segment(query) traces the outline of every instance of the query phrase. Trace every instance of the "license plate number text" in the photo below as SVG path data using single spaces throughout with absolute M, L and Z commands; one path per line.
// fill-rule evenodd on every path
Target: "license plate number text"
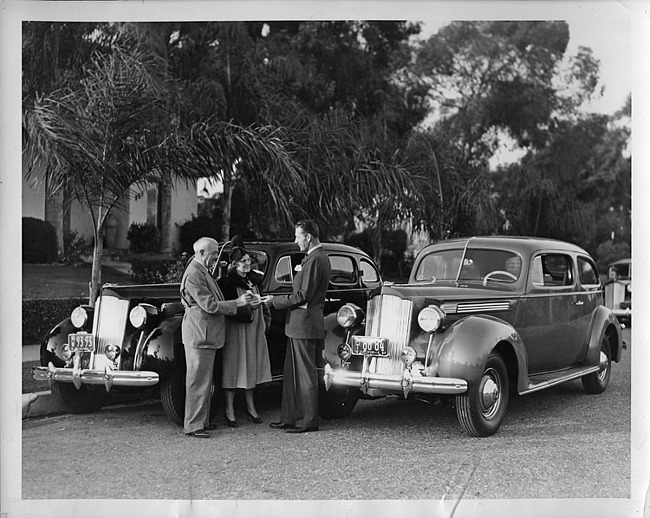
M 388 356 L 388 339 L 386 338 L 369 337 L 361 336 L 352 336 L 352 354 L 357 355 L 382 356 Z

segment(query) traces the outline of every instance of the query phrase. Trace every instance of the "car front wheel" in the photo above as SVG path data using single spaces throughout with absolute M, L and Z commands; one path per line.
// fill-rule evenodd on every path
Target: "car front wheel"
M 69 412 L 75 414 L 80 414 L 91 413 L 100 409 L 105 405 L 109 398 L 109 393 L 102 387 L 83 385 L 78 389 L 71 383 L 53 381 L 51 387 L 51 392 L 62 406 Z
M 587 375 L 582 378 L 583 386 L 587 393 L 597 394 L 605 391 L 609 382 L 611 371 L 611 349 L 609 339 L 605 334 L 601 341 L 601 346 L 599 364 L 600 367 L 598 371 Z
M 160 396 L 162 405 L 165 412 L 172 422 L 182 425 L 184 424 L 185 403 L 186 397 L 185 374 L 185 367 L 183 366 L 174 371 L 170 378 L 163 383 L 160 388 Z M 220 404 L 220 390 L 214 378 L 211 387 L 210 416 L 211 421 L 215 420 Z
M 498 353 L 494 352 L 488 356 L 481 379 L 465 393 L 456 397 L 457 416 L 464 431 L 474 437 L 484 437 L 489 436 L 497 432 L 501 425 L 505 416 L 509 397 L 509 386 L 507 370 L 504 361 Z
M 361 394 L 359 390 L 351 387 L 331 387 L 328 391 L 322 382 L 319 387 L 319 416 L 325 419 L 337 419 L 349 416 L 359 399 Z

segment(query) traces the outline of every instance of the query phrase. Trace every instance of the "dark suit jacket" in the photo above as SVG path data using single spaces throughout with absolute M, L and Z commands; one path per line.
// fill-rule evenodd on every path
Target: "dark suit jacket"
M 185 307 L 185 312 L 182 324 L 182 337 L 184 345 L 199 348 L 210 348 L 217 349 L 223 347 L 225 336 L 225 322 L 224 315 L 234 315 L 237 310 L 236 300 L 225 301 L 220 289 L 204 265 L 193 259 L 187 267 L 183 275 L 180 289 L 182 301 Z
M 325 337 L 324 320 L 324 306 L 330 275 L 330 264 L 326 253 L 322 247 L 314 250 L 306 256 L 303 262 L 295 273 L 292 285 L 293 292 L 288 295 L 275 296 L 272 302 L 274 307 L 278 309 L 288 309 L 285 330 L 286 336 L 290 338 L 313 339 L 321 339 Z

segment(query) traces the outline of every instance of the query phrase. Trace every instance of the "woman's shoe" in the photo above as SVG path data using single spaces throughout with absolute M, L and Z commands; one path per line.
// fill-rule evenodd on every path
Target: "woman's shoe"
M 258 424 L 263 422 L 263 420 L 258 416 L 253 416 L 247 409 L 246 412 L 247 416 L 247 420 L 251 421 L 252 419 L 252 422 Z
M 225 424 L 229 427 L 238 427 L 238 424 L 236 420 L 230 420 L 225 414 Z

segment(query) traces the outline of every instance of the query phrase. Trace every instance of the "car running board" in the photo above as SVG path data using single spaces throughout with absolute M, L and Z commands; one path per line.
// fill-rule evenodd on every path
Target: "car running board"
M 558 371 L 542 373 L 529 376 L 529 380 L 528 387 L 519 393 L 521 396 L 527 394 L 547 388 L 551 386 L 582 377 L 591 373 L 598 372 L 599 365 L 586 367 L 582 366 Z

